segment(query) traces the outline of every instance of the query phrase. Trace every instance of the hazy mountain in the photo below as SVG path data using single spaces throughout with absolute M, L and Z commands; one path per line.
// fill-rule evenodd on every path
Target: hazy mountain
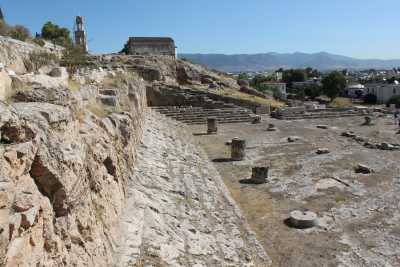
M 295 53 L 286 53 L 244 54 L 231 55 L 217 54 L 184 54 L 178 55 L 182 58 L 186 58 L 196 63 L 202 64 L 216 69 L 228 72 L 251 71 L 260 71 L 281 68 L 297 68 L 312 67 L 322 70 L 341 69 L 345 68 L 350 69 L 366 69 L 370 68 L 383 69 L 387 69 L 395 67 L 400 67 L 400 60 L 359 59 L 323 52 L 310 54 L 297 52 Z

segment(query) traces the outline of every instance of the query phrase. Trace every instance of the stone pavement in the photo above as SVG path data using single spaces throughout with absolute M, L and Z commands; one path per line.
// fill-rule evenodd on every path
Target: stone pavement
M 126 207 L 121 226 L 121 239 L 118 243 L 115 259 L 115 266 L 270 266 L 270 260 L 264 250 L 246 224 L 240 210 L 233 201 L 220 176 L 211 163 L 206 154 L 195 145 L 191 136 L 185 130 L 184 126 L 153 111 L 149 111 L 142 145 L 139 151 L 138 162 L 128 188 Z

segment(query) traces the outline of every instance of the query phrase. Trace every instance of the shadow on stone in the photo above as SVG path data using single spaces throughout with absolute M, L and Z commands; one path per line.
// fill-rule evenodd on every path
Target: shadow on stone
M 255 185 L 266 184 L 262 182 L 258 182 L 252 179 L 243 179 L 238 182 L 241 184 L 251 184 Z
M 288 218 L 283 221 L 283 222 L 287 227 L 295 229 L 307 229 L 311 227 L 308 226 L 298 226 L 300 225 L 295 226 L 292 222 L 290 218 Z
M 200 136 L 211 135 L 213 134 L 203 133 L 193 133 L 193 136 Z
M 217 159 L 213 159 L 212 162 L 218 163 L 231 162 L 236 161 L 230 158 L 215 158 Z

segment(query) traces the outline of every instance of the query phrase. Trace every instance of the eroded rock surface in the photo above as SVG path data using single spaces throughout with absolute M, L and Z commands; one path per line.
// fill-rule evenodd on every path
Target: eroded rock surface
M 139 81 L 118 90 L 134 101 L 125 107 L 125 111 L 110 110 L 101 114 L 94 114 L 92 105 L 100 105 L 84 100 L 85 88 L 81 88 L 79 92 L 72 92 L 68 89 L 56 88 L 51 89 L 43 88 L 21 91 L 16 95 L 12 104 L 0 104 L 0 266 L 112 266 L 112 255 L 116 233 L 116 226 L 123 211 L 127 180 L 134 165 L 137 145 L 140 140 L 146 103 L 144 83 Z M 96 99 L 96 90 L 91 97 Z
M 180 125 L 152 112 L 147 120 L 143 143 L 139 151 L 139 160 L 134 173 L 129 182 L 126 207 L 121 227 L 123 231 L 121 245 L 116 256 L 115 266 L 267 266 L 270 261 L 264 250 L 245 223 L 240 211 L 234 203 L 220 177 L 203 151 L 198 149 L 189 135 Z

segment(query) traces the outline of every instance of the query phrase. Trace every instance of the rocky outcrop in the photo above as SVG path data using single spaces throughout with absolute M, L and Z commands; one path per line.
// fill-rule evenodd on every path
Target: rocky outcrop
M 5 101 L 8 97 L 11 92 L 12 80 L 9 76 L 4 70 L 0 69 L 0 99 L 1 101 Z
M 0 266 L 110 266 L 112 262 L 112 254 L 118 219 L 123 210 L 128 178 L 134 165 L 137 145 L 140 140 L 146 103 L 144 83 L 137 78 L 129 78 L 131 82 L 123 83 L 120 94 L 131 100 L 131 105 L 124 105 L 122 100 L 118 109 L 109 109 L 90 99 L 96 99 L 96 94 L 85 98 L 85 86 L 77 93 L 64 88 L 41 88 L 18 92 L 15 97 L 15 103 L 8 105 L 0 104 Z
M 45 46 L 41 47 L 37 45 L 32 43 L 28 43 L 16 40 L 9 37 L 0 36 L 0 62 L 3 66 L 10 70 L 19 74 L 23 74 L 29 72 L 33 70 L 33 64 L 31 60 L 29 55 L 33 52 L 42 52 L 53 53 L 59 56 L 63 48 L 58 46 L 51 45 L 45 41 Z
M 100 67 L 110 69 L 125 69 L 136 72 L 138 74 L 146 81 L 151 82 L 160 82 L 172 85 L 204 85 L 215 84 L 219 87 L 224 87 L 236 89 L 239 89 L 237 82 L 226 74 L 209 69 L 203 66 L 197 65 L 185 60 L 176 60 L 170 57 L 154 56 L 145 56 L 121 55 L 109 54 L 111 55 L 91 56 L 91 63 Z

